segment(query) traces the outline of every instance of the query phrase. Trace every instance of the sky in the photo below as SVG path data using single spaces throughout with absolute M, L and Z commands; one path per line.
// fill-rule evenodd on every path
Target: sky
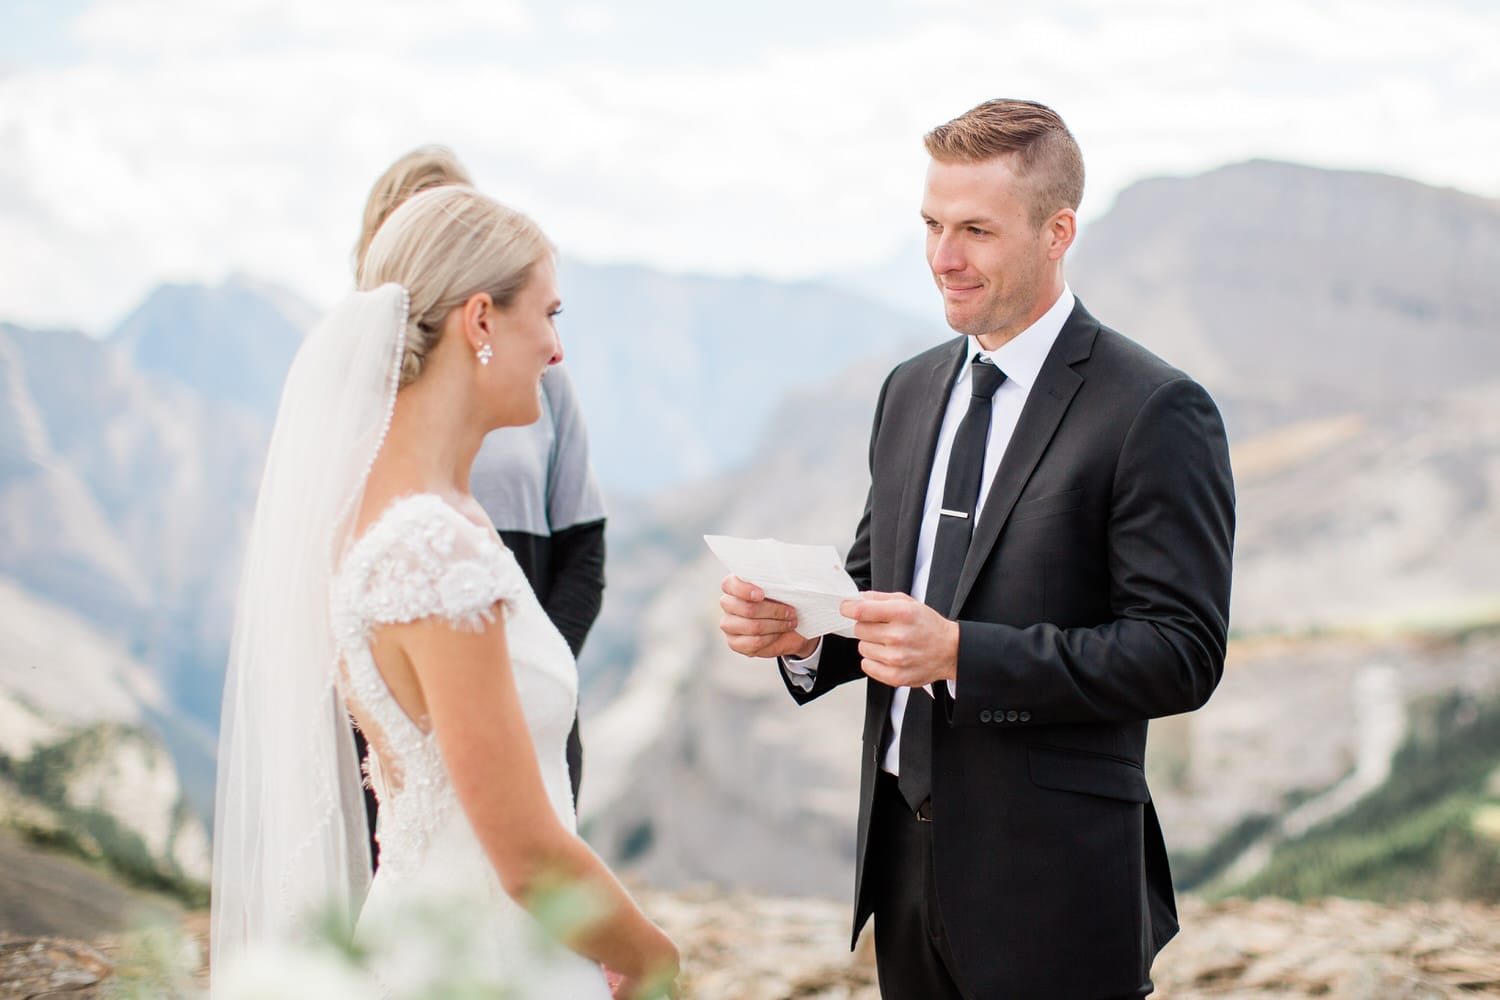
M 0 320 L 105 333 L 158 284 L 245 275 L 283 285 L 324 307 L 351 287 L 350 253 L 369 186 L 394 158 L 420 144 L 439 142 L 455 150 L 483 189 L 533 215 L 567 255 L 590 262 L 637 262 L 670 271 L 801 279 L 856 272 L 883 263 L 921 238 L 922 132 L 993 96 L 1027 97 L 1056 107 L 1080 140 L 1088 171 L 1083 234 L 1123 187 L 1148 175 L 1188 175 L 1253 157 L 1386 172 L 1500 198 L 1500 0 L 1275 0 L 1216 4 L 1193 0 L 772 0 L 726 5 L 678 0 L 52 0 L 0 0 Z

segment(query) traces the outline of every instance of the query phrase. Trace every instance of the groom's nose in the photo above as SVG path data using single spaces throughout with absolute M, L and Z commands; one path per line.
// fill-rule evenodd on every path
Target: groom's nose
M 934 237 L 930 245 L 929 266 L 934 274 L 944 274 L 963 270 L 966 264 L 959 242 L 946 233 Z

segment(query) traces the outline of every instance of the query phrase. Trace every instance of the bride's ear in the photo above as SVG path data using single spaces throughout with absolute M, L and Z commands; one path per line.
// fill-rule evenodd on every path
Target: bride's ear
M 470 349 L 477 353 L 491 341 L 498 328 L 498 310 L 488 292 L 478 292 L 471 296 L 459 307 L 461 311 L 461 332 Z

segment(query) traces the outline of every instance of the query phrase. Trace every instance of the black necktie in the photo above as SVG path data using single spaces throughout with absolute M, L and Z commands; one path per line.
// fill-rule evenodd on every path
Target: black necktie
M 942 615 L 948 616 L 972 535 L 991 421 L 993 395 L 1004 380 L 1004 374 L 988 360 L 976 356 L 970 368 L 971 397 L 969 407 L 952 442 L 924 601 Z M 900 739 L 898 786 L 904 799 L 915 812 L 930 796 L 933 700 L 922 687 L 909 690 Z

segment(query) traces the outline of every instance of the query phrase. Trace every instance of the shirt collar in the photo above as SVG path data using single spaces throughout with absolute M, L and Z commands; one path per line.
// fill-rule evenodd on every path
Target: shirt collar
M 975 336 L 967 337 L 967 353 L 965 362 L 959 373 L 956 385 L 963 385 L 970 376 L 970 367 L 976 355 L 988 358 L 1005 374 L 1007 380 L 1015 383 L 1024 391 L 1028 392 L 1038 377 L 1042 366 L 1075 304 L 1075 298 L 1066 282 L 1059 298 L 1044 314 L 1029 327 L 994 351 L 983 350 Z

